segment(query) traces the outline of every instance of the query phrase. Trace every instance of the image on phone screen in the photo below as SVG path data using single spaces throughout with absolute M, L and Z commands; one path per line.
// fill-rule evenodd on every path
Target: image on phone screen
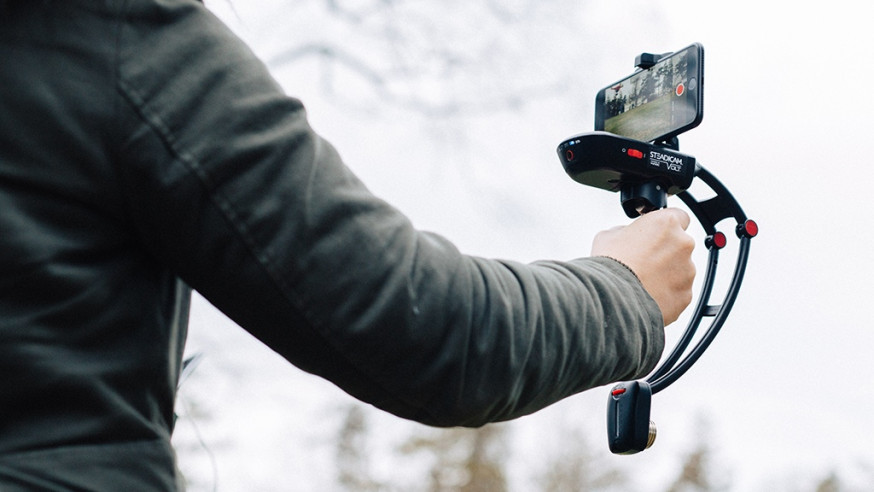
M 700 45 L 694 44 L 662 59 L 650 68 L 641 70 L 601 90 L 596 97 L 596 129 L 643 141 L 659 140 L 669 138 L 698 125 L 702 118 L 703 50 Z

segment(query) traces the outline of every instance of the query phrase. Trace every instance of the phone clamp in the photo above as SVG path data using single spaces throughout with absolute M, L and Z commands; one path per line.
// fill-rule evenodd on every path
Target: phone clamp
M 662 54 L 642 53 L 635 58 L 635 66 L 643 70 L 650 68 L 663 58 L 673 53 L 671 52 Z
M 734 305 L 743 279 L 748 259 L 751 239 L 759 233 L 758 225 L 747 217 L 736 200 L 724 185 L 691 156 L 679 152 L 677 141 L 672 149 L 659 144 L 637 141 L 605 132 L 596 131 L 570 137 L 558 146 L 557 153 L 567 174 L 579 183 L 614 192 L 619 192 L 625 214 L 631 218 L 666 206 L 668 196 L 677 195 L 695 216 L 706 234 L 704 243 L 708 251 L 708 262 L 697 304 L 686 329 L 669 356 L 643 381 L 622 382 L 612 388 L 608 401 L 608 444 L 614 454 L 632 454 L 645 450 L 653 444 L 656 432 L 650 420 L 651 397 L 677 380 L 697 361 L 719 332 Z M 733 276 L 721 304 L 711 304 L 710 299 L 716 275 L 719 253 L 728 243 L 728 237 L 715 226 L 726 219 L 733 219 L 739 243 Z M 694 179 L 699 179 L 715 193 L 713 197 L 700 202 L 687 191 Z M 712 318 L 710 325 L 693 348 L 687 351 L 704 317 Z

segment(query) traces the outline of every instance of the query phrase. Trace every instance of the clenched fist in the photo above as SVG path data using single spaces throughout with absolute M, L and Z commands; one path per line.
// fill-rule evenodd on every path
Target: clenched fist
M 665 325 L 673 323 L 692 300 L 692 286 L 696 269 L 690 257 L 696 242 L 685 232 L 690 222 L 689 215 L 680 209 L 668 208 L 647 213 L 626 226 L 620 226 L 598 233 L 593 241 L 592 256 L 603 256 L 612 258 L 626 265 L 637 275 L 643 286 L 660 307 Z

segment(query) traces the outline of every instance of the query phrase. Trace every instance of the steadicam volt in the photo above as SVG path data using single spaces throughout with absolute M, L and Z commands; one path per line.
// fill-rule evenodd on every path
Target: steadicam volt
M 628 217 L 633 218 L 667 206 L 668 196 L 676 196 L 685 204 L 701 225 L 706 235 L 704 244 L 709 253 L 700 292 L 688 325 L 672 351 L 645 380 L 618 383 L 612 388 L 608 397 L 607 423 L 609 448 L 615 454 L 632 454 L 648 449 L 654 442 L 657 430 L 650 418 L 652 396 L 679 379 L 701 356 L 722 328 L 737 298 L 747 264 L 751 239 L 758 234 L 758 225 L 747 217 L 737 201 L 723 184 L 690 155 L 679 152 L 678 134 L 696 126 L 701 120 L 703 81 L 703 48 L 696 44 L 679 52 L 665 55 L 642 54 L 636 60 L 639 71 L 619 83 L 612 84 L 600 92 L 596 100 L 596 131 L 580 134 L 564 140 L 556 150 L 567 175 L 579 183 L 619 194 L 622 207 Z M 726 220 L 732 221 L 733 231 L 739 242 L 733 275 L 721 302 L 713 303 L 711 299 L 720 251 L 727 245 L 730 238 L 716 227 Z M 714 193 L 711 198 L 699 202 L 688 190 L 697 178 Z M 690 346 L 705 317 L 709 319 L 709 325 L 694 346 Z M 650 141 L 635 139 L 632 135 L 657 135 Z M 614 134 L 625 130 L 630 134 L 623 136 Z M 693 101 L 677 101 L 685 96 Z

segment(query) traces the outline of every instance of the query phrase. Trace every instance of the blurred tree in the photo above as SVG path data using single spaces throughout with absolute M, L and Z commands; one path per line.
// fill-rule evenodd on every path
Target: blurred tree
M 433 460 L 430 472 L 430 482 L 426 490 L 433 492 L 504 492 L 509 490 L 504 469 L 507 455 L 504 439 L 506 424 L 491 424 L 477 429 L 455 428 L 440 430 L 429 430 L 429 436 L 413 436 L 401 446 L 400 451 L 405 454 L 427 453 Z
M 561 440 L 563 447 L 550 457 L 545 470 L 540 479 L 541 490 L 545 492 L 579 492 L 586 491 L 599 492 L 615 490 L 620 491 L 628 490 L 628 482 L 625 475 L 618 469 L 607 464 L 600 459 L 601 453 L 591 451 L 589 443 L 584 432 L 579 429 L 564 429 L 565 438 Z
M 700 445 L 690 452 L 686 457 L 679 475 L 671 486 L 666 490 L 669 492 L 702 492 L 715 490 L 712 486 L 707 470 L 709 451 L 707 447 Z
M 666 492 L 709 492 L 729 489 L 728 484 L 720 483 L 719 479 L 726 476 L 714 469 L 713 458 L 710 443 L 711 437 L 710 433 L 711 423 L 703 416 L 698 416 L 695 425 L 695 429 L 692 433 L 696 438 L 693 449 L 685 455 L 679 474 Z
M 817 484 L 815 488 L 815 492 L 840 492 L 841 488 L 840 484 L 840 480 L 835 472 L 831 472 Z
M 556 19 L 584 19 L 593 8 L 584 3 L 565 0 L 550 2 L 519 0 L 505 2 L 452 0 L 434 3 L 405 0 L 303 0 L 295 2 L 280 1 L 266 2 L 258 35 L 271 38 L 263 43 L 276 48 L 265 54 L 268 65 L 275 69 L 302 63 L 319 72 L 321 86 L 327 97 L 351 107 L 373 110 L 386 103 L 437 117 L 515 108 L 543 97 L 556 97 L 578 88 L 577 80 L 586 73 L 580 68 L 594 64 L 596 52 L 587 47 L 597 42 L 597 29 L 591 26 L 585 31 L 575 29 L 576 22 L 555 23 Z M 545 69 L 550 66 L 565 66 L 566 70 Z M 570 63 L 558 63 L 559 59 L 574 60 Z
M 336 444 L 336 461 L 338 468 L 338 474 L 337 479 L 342 490 L 361 492 L 383 490 L 383 486 L 371 477 L 367 456 L 367 433 L 368 429 L 365 414 L 360 405 L 352 402 L 347 408 L 343 424 L 340 430 Z

